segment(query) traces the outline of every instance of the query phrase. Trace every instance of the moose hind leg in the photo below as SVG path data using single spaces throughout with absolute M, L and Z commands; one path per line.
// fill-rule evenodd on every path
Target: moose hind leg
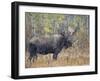
M 36 53 L 33 57 L 32 62 L 33 60 L 33 64 L 36 59 L 37 61 L 37 56 Z
M 30 54 L 29 58 L 28 58 L 30 62 L 31 64 L 33 59 L 33 54 Z
M 33 60 L 33 63 L 36 56 L 37 56 L 36 52 L 36 48 L 37 49 L 35 45 L 30 43 L 29 47 L 30 57 L 30 61 Z

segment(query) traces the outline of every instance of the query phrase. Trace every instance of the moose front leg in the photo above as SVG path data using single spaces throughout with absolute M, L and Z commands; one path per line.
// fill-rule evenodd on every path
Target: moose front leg
M 58 55 L 62 49 L 62 46 L 61 48 L 57 48 L 53 54 L 53 59 L 56 60 L 57 60 Z
M 53 60 L 57 60 L 58 53 L 54 53 L 53 56 Z

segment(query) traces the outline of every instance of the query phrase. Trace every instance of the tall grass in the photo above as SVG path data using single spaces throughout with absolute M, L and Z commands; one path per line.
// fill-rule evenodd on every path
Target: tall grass
M 59 54 L 57 60 L 53 60 L 52 55 L 53 54 L 42 55 L 38 54 L 38 56 L 37 60 L 35 60 L 31 65 L 29 59 L 28 58 L 29 54 L 30 53 L 26 52 L 25 57 L 25 67 L 28 68 L 33 68 L 46 67 L 50 67 L 65 66 L 76 66 L 89 65 L 90 61 L 89 48 L 83 48 L 75 47 L 71 47 L 67 49 L 62 49 L 62 50 Z

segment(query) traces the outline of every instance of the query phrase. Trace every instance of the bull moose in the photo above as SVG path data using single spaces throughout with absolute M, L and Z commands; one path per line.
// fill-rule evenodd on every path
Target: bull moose
M 67 33 L 63 32 L 59 34 L 56 34 L 48 36 L 34 37 L 32 37 L 29 43 L 29 60 L 31 61 L 33 57 L 33 63 L 35 58 L 36 59 L 38 56 L 38 54 L 46 55 L 49 54 L 53 54 L 53 59 L 56 60 L 57 60 L 58 55 L 61 51 L 63 48 L 68 48 L 72 46 L 73 42 L 72 43 L 72 38 L 74 34 L 76 31 L 77 30 L 72 31 L 68 31 Z

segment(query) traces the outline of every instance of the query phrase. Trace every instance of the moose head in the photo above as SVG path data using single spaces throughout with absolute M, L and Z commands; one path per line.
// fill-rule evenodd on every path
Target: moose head
M 67 48 L 71 47 L 74 42 L 74 38 L 76 31 L 77 33 L 78 28 L 74 29 L 70 27 L 69 27 L 67 32 L 64 31 L 60 33 L 64 38 L 64 47 Z

